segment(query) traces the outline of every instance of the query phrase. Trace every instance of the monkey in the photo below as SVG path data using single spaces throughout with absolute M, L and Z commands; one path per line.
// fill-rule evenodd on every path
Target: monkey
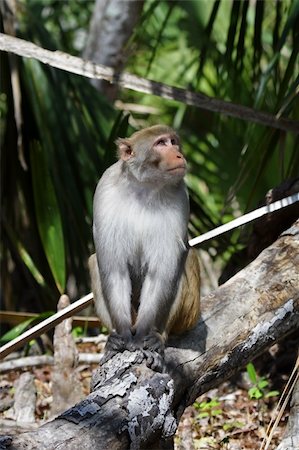
M 187 168 L 179 137 L 170 127 L 163 125 L 155 125 L 134 133 L 130 138 L 117 138 L 118 160 L 104 172 L 97 185 L 93 202 L 93 235 L 96 253 L 89 258 L 89 268 L 96 312 L 103 324 L 109 329 L 110 333 L 105 349 L 103 363 L 119 352 L 141 350 L 145 356 L 148 365 L 158 371 L 162 370 L 165 344 L 169 334 L 179 334 L 194 327 L 199 319 L 200 311 L 200 269 L 196 251 L 188 248 L 189 197 L 184 180 Z

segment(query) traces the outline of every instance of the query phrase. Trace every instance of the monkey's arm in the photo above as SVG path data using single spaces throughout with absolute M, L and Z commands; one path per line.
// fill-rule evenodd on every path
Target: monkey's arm
M 97 261 L 96 254 L 92 254 L 89 258 L 88 263 L 90 275 L 91 282 L 91 286 L 94 297 L 94 304 L 96 313 L 100 320 L 100 322 L 110 330 L 112 330 L 112 324 L 110 314 L 106 306 L 103 294 L 99 271 Z

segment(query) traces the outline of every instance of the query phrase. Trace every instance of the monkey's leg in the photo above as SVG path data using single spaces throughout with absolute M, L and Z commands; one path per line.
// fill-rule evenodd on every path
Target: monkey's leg
M 153 288 L 153 281 L 151 277 L 149 288 L 152 290 L 147 293 L 147 285 L 145 279 L 143 295 L 141 302 L 145 300 L 145 295 L 149 296 L 146 303 L 141 303 L 136 324 L 136 339 L 137 343 L 146 353 L 150 365 L 155 365 L 159 368 L 163 362 L 164 351 L 165 343 L 167 339 L 168 333 L 179 334 L 192 328 L 197 324 L 200 314 L 200 269 L 198 255 L 196 250 L 190 249 L 184 262 L 184 267 L 181 273 L 178 289 L 176 290 L 175 281 L 171 281 L 166 274 L 160 274 L 161 280 L 157 279 L 156 286 L 156 292 Z M 149 355 L 158 355 L 158 357 L 153 357 L 153 363 Z M 162 289 L 159 281 L 163 280 Z
M 140 304 L 136 322 L 134 326 L 135 335 L 133 340 L 135 347 L 142 350 L 147 359 L 147 365 L 158 372 L 163 370 L 165 340 L 164 335 L 166 329 L 166 325 L 172 301 L 175 295 L 175 282 L 170 278 L 165 267 L 165 274 L 161 269 L 155 273 L 152 271 L 144 280 L 140 300 Z
M 88 263 L 90 272 L 92 289 L 94 296 L 94 301 L 95 309 L 101 323 L 107 327 L 111 331 L 115 326 L 115 322 L 117 317 L 117 312 L 110 314 L 108 309 L 106 303 L 103 293 L 102 285 L 97 261 L 96 254 L 90 256 Z M 118 317 L 118 322 L 123 322 L 118 325 L 117 331 L 112 331 L 109 336 L 105 348 L 105 353 L 102 360 L 103 363 L 109 360 L 117 353 L 122 352 L 125 350 L 130 349 L 132 338 L 132 334 L 130 329 L 131 325 L 130 318 L 124 319 L 129 314 L 123 314 L 122 320 Z

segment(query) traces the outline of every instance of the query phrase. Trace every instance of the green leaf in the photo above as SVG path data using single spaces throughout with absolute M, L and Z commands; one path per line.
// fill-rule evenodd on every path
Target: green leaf
M 45 286 L 45 282 L 44 278 L 40 272 L 32 259 L 30 255 L 20 241 L 18 243 L 17 242 L 18 246 L 19 253 L 23 261 L 39 285 L 44 286 Z
M 250 363 L 246 365 L 247 372 L 251 382 L 255 384 L 257 383 L 257 376 L 254 365 L 251 363 Z
M 84 331 L 82 327 L 81 326 L 77 326 L 72 329 L 72 333 L 71 333 L 73 337 L 74 338 L 78 338 L 84 336 Z
M 209 403 L 210 407 L 212 408 L 220 405 L 220 402 L 216 399 L 212 399 Z
M 229 423 L 225 423 L 223 426 L 223 430 L 226 431 L 233 430 L 231 429 L 238 428 L 242 428 L 246 425 L 242 422 L 238 421 L 236 421 Z
M 211 403 L 209 402 L 201 402 L 199 406 L 200 409 L 204 411 L 209 411 L 211 408 Z
M 217 416 L 222 414 L 223 412 L 223 410 L 221 409 L 214 409 L 216 410 L 212 410 L 211 413 L 212 416 Z
M 197 415 L 199 416 L 196 416 L 200 419 L 204 418 L 209 417 L 209 413 L 207 412 L 203 412 Z
M 14 248 L 14 251 L 18 252 L 20 257 L 34 278 L 40 286 L 45 287 L 45 280 L 37 266 L 21 241 L 17 239 L 13 228 L 8 223 L 4 223 L 5 230 L 9 237 Z
M 21 323 L 17 325 L 11 329 L 0 338 L 0 343 L 2 344 L 10 341 L 14 339 L 23 333 L 28 327 L 28 326 L 37 318 L 33 317 L 29 319 L 28 319 Z
M 38 229 L 45 253 L 58 290 L 62 293 L 64 292 L 66 280 L 65 250 L 61 216 L 54 188 L 47 163 L 45 152 L 37 142 L 33 142 L 30 153 L 32 172 L 32 182 L 33 186 L 35 207 Z
M 43 320 L 53 315 L 53 311 L 47 311 L 37 316 L 33 317 L 30 318 L 17 325 L 11 329 L 0 338 L 0 343 L 3 344 L 12 340 L 19 336 L 34 322 L 38 322 Z
M 266 380 L 262 378 L 263 379 L 259 380 L 257 385 L 259 389 L 263 389 L 267 387 L 269 384 L 270 383 Z
M 201 410 L 209 410 L 210 408 L 210 402 L 201 402 L 199 406 Z
M 197 410 L 201 409 L 200 408 L 200 403 L 196 401 L 193 403 L 193 407 Z
M 280 395 L 280 392 L 278 390 L 274 390 L 269 392 L 265 395 L 266 398 L 275 397 Z
M 259 399 L 263 397 L 263 396 L 262 392 L 256 387 L 254 387 L 249 389 L 248 394 L 251 400 L 252 399 Z

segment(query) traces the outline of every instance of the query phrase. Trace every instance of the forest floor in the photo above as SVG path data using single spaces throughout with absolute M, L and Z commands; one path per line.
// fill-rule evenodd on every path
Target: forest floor
M 254 386 L 248 375 L 246 369 L 241 370 L 237 377 L 233 378 L 201 396 L 193 405 L 188 407 L 181 419 L 175 439 L 175 450 L 219 449 L 230 450 L 250 450 L 259 449 L 265 436 L 266 430 L 279 399 L 279 394 L 269 398 L 269 393 L 273 394 L 277 391 L 282 392 L 292 370 L 296 357 L 299 338 L 298 333 L 286 339 L 281 343 L 274 346 L 254 361 L 254 367 L 259 381 L 263 380 L 261 394 L 259 399 L 250 398 L 250 390 Z M 50 414 L 52 399 L 52 366 L 43 366 L 20 370 L 15 370 L 0 374 L 0 404 L 8 406 L 0 408 L 0 434 L 3 434 L 1 422 L 5 422 L 12 417 L 13 409 L 14 385 L 23 371 L 30 370 L 34 377 L 37 392 L 36 413 L 36 422 L 41 423 L 50 418 Z M 85 396 L 88 395 L 92 372 L 97 365 L 79 365 L 78 371 Z M 288 411 L 286 409 L 270 443 L 269 450 L 275 450 L 281 439 L 288 419 Z M 95 343 L 77 343 L 78 352 L 94 353 L 99 351 Z

